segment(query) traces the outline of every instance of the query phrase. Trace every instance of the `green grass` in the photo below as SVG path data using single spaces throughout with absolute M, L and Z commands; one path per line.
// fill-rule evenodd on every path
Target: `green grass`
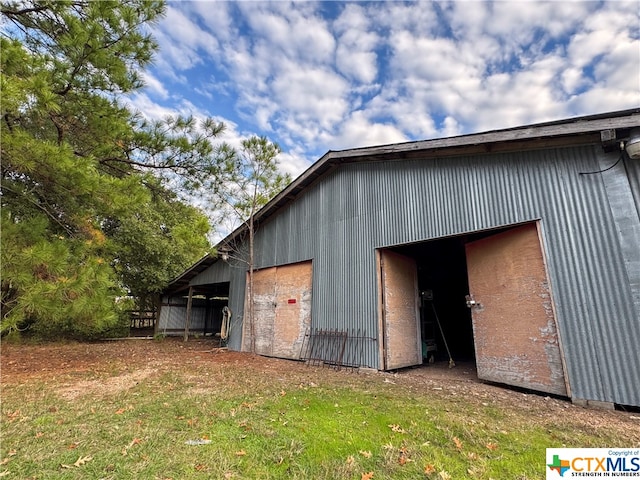
M 66 378 L 28 381 L 2 387 L 2 434 L 0 475 L 6 478 L 75 479 L 363 479 L 371 471 L 374 479 L 544 479 L 545 448 L 564 446 L 637 446 L 638 435 L 623 428 L 593 428 L 590 424 L 543 415 L 534 421 L 524 399 L 522 408 L 500 406 L 498 401 L 450 394 L 429 388 L 385 383 L 379 374 L 360 374 L 309 368 L 282 379 L 275 373 L 201 366 L 185 368 L 177 367 L 144 377 L 131 387 L 108 393 L 95 386 L 118 376 L 86 374 Z M 87 380 L 92 386 L 70 395 L 65 386 Z M 211 444 L 190 446 L 184 442 L 197 439 L 209 439 Z M 566 409 L 577 409 L 568 403 Z

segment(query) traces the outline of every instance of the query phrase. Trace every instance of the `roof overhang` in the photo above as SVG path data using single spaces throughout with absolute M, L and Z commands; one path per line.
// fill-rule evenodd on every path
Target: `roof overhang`
M 178 294 L 189 289 L 191 280 L 218 261 L 219 259 L 209 254 L 203 257 L 182 273 L 170 281 L 168 286 L 163 290 L 162 294 L 173 295 Z

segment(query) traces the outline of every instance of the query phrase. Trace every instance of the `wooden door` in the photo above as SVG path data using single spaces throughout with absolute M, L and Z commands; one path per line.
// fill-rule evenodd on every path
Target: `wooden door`
M 276 282 L 276 305 L 272 355 L 281 358 L 299 359 L 305 335 L 311 323 L 312 262 L 296 263 L 277 267 Z
M 415 261 L 411 258 L 389 251 L 380 250 L 380 278 L 382 306 L 381 311 L 381 321 L 383 369 L 388 370 L 422 364 L 418 295 L 417 270 Z
M 283 358 L 299 359 L 304 338 L 311 321 L 312 262 L 304 262 L 295 264 L 285 265 L 263 269 L 254 272 L 254 292 L 253 299 L 254 313 L 255 353 L 262 355 Z M 251 332 L 246 323 L 244 329 L 244 350 L 250 350 L 251 340 Z
M 531 223 L 466 244 L 466 251 L 470 294 L 476 306 L 471 306 L 478 377 L 482 379 L 560 395 L 567 395 L 567 390 L 549 283 L 536 223 Z
M 253 310 L 255 342 L 255 353 L 263 355 L 272 355 L 272 344 L 275 330 L 276 300 L 276 267 L 272 267 L 256 271 L 254 271 L 253 278 Z M 245 340 L 249 341 L 244 348 L 250 350 L 251 331 L 245 323 Z

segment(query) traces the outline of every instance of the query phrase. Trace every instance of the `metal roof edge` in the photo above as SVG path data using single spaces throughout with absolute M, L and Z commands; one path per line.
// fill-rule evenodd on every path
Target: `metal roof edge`
M 432 139 L 369 147 L 363 147 L 333 152 L 339 154 L 342 158 L 414 151 L 428 149 L 438 149 L 501 142 L 518 141 L 557 136 L 561 136 L 594 132 L 611 128 L 626 128 L 640 125 L 640 107 L 621 111 L 576 117 L 566 119 L 489 131 Z
M 170 280 L 166 287 L 162 289 L 162 293 L 172 290 L 178 290 L 181 288 L 176 288 L 182 283 L 186 286 L 188 286 L 191 280 L 196 276 L 201 273 L 216 262 L 217 258 L 210 254 L 206 254 L 201 258 L 177 276 Z
M 533 140 L 543 138 L 577 135 L 609 129 L 640 126 L 640 107 L 625 110 L 595 114 L 509 128 L 448 137 L 342 150 L 329 150 L 257 212 L 255 220 L 264 218 L 291 201 L 304 189 L 337 165 L 346 161 L 352 161 L 359 157 L 372 157 L 428 150 L 445 150 L 450 148 L 517 141 Z M 246 230 L 246 225 L 242 224 L 216 245 L 222 245 L 230 243 Z

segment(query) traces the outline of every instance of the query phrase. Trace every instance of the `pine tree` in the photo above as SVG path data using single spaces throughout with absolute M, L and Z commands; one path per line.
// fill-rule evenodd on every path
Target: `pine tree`
M 124 106 L 122 97 L 143 86 L 138 74 L 151 62 L 156 45 L 144 27 L 164 15 L 164 2 L 151 0 L 121 1 L 62 1 L 15 1 L 2 3 L 1 12 L 4 20 L 0 78 L 1 100 L 2 262 L 2 333 L 25 329 L 43 334 L 88 337 L 103 335 L 118 324 L 117 297 L 127 294 L 143 296 L 155 293 L 174 275 L 209 251 L 207 218 L 198 210 L 182 201 L 171 188 L 194 189 L 214 183 L 226 146 L 214 142 L 225 126 L 208 119 L 201 122 L 179 117 L 150 122 Z

